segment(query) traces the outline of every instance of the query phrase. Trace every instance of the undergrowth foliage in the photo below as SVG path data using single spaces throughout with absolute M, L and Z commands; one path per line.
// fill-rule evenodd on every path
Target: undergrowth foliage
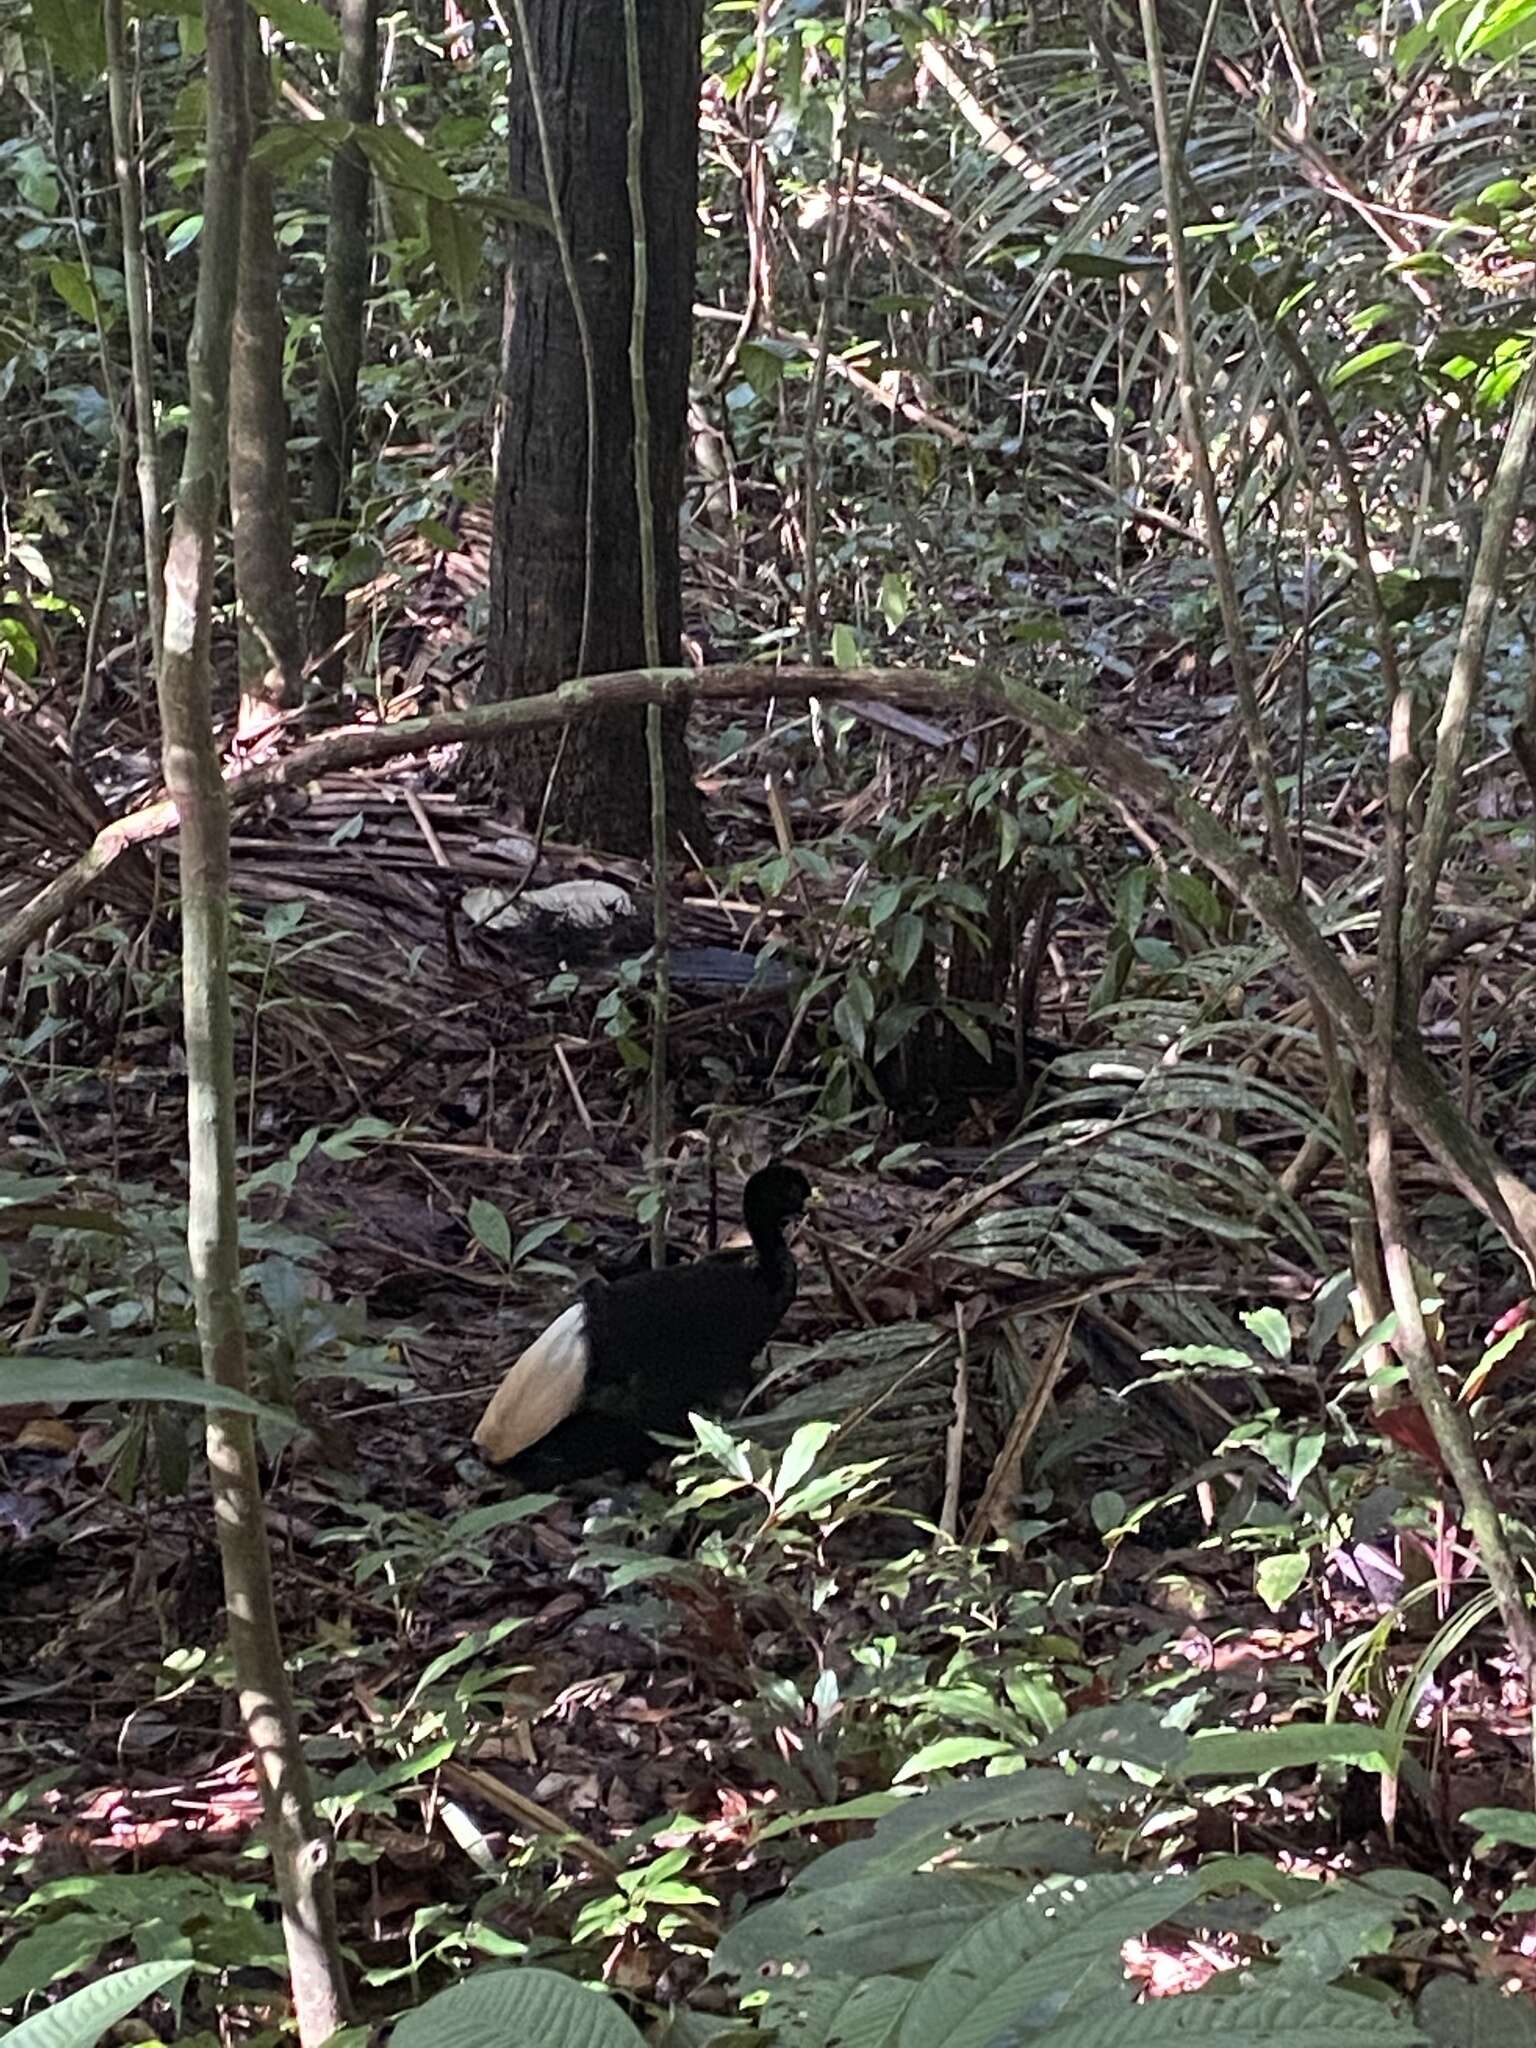
M 698 1417 L 664 1484 L 585 1504 L 487 1488 L 464 1454 L 468 1417 L 536 1316 L 649 1214 L 634 1131 L 649 1065 L 646 932 L 629 869 L 453 799 L 454 760 L 291 792 L 236 825 L 233 932 L 244 1313 L 256 1420 L 289 1661 L 340 1877 L 361 2016 L 337 2048 L 500 2044 L 946 2048 L 1530 2043 L 1529 1913 L 1528 1709 L 1393 1350 L 1361 1291 L 1359 1149 L 1293 966 L 1220 885 L 1012 733 L 826 704 L 693 734 L 721 843 L 686 895 L 676 980 L 676 1180 L 691 1195 L 770 1144 L 818 1159 L 835 1199 L 793 1322 L 742 1416 Z M 794 4 L 706 9 L 700 276 L 685 533 L 688 620 L 706 657 L 1006 666 L 1102 718 L 1253 836 L 1252 762 L 1180 430 L 1159 165 L 1132 16 Z M 109 2032 L 276 2042 L 284 1964 L 211 1575 L 184 1174 L 167 1136 L 186 1107 L 166 855 L 120 865 L 106 912 L 71 913 L 0 979 L 0 1367 L 8 1753 L 0 1793 L 1 2003 L 13 2048 L 91 2048 Z M 1427 706 L 1444 700 L 1485 487 L 1530 349 L 1532 0 L 1430 10 L 1158 10 L 1181 103 L 1195 338 L 1230 550 L 1309 915 L 1367 987 L 1379 938 L 1386 645 Z M 0 0 L 0 812 L 0 909 L 15 909 L 153 781 L 141 566 L 128 544 L 123 275 L 94 7 Z M 298 535 L 312 587 L 351 598 L 355 661 L 313 719 L 392 717 L 461 700 L 482 640 L 505 187 L 507 24 L 407 8 L 390 16 L 381 116 L 363 135 L 378 192 L 350 521 Z M 1528 1167 L 1530 795 L 1512 771 L 1530 715 L 1524 556 L 1491 639 L 1424 1029 L 1456 1058 L 1459 1102 Z M 1522 1318 L 1478 1344 L 1504 1287 L 1505 1247 L 1414 1159 L 1406 1170 L 1425 1316 L 1520 1542 L 1532 1504 Z M 300 453 L 316 431 L 320 304 L 338 36 L 323 9 L 262 7 L 284 117 L 261 147 L 277 184 L 287 394 Z M 183 356 L 202 221 L 200 22 L 134 11 L 158 348 Z M 517 925 L 512 914 L 549 881 L 629 910 L 614 934 Z M 186 424 L 168 372 L 161 430 Z

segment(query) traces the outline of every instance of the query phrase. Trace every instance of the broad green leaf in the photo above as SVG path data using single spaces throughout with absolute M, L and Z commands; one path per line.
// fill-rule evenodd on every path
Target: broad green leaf
M 307 906 L 299 899 L 270 905 L 264 914 L 262 924 L 262 937 L 270 943 L 277 943 L 291 936 L 307 915 Z
M 1410 344 L 1402 341 L 1385 341 L 1373 345 L 1351 357 L 1333 371 L 1330 382 L 1334 388 L 1339 388 L 1359 377 L 1411 356 L 1413 352 Z
M 1441 279 L 1453 279 L 1457 274 L 1455 265 L 1441 251 L 1426 250 L 1390 260 L 1384 267 L 1390 275 L 1408 275 L 1429 276 Z
M 834 666 L 844 670 L 858 668 L 862 662 L 862 657 L 856 637 L 847 623 L 839 623 L 833 630 L 830 643 L 831 658 Z
M 1528 1996 L 1510 1997 L 1492 1977 L 1468 1981 L 1449 1973 L 1436 1972 L 1431 1975 L 1417 2002 L 1414 2018 L 1436 2048 L 1536 2048 L 1536 2015 Z
M 176 1403 L 246 1414 L 291 1434 L 297 1426 L 291 1413 L 251 1397 L 213 1386 L 201 1377 L 132 1356 L 96 1362 L 14 1355 L 0 1360 L 0 1400 L 17 1404 L 33 1402 L 65 1403 L 111 1401 Z
M 1254 1778 L 1277 1769 L 1305 1768 L 1326 1763 L 1349 1762 L 1368 1768 L 1385 1768 L 1383 1731 L 1359 1723 L 1328 1723 L 1299 1723 L 1241 1731 L 1216 1730 L 1195 1734 L 1181 1773 L 1186 1777 Z
M 336 146 L 351 134 L 351 124 L 337 120 L 272 126 L 253 144 L 251 156 L 274 175 L 301 176 L 320 155 Z
M 913 1994 L 913 1983 L 894 1974 L 858 1977 L 835 1976 L 773 1985 L 764 2013 L 775 2048 L 887 2048 L 897 2018 Z M 761 2042 L 761 2036 L 754 2032 L 748 2042 Z
M 26 1780 L 0 1798 L 0 1824 L 11 1821 L 25 1812 L 48 1792 L 69 1780 L 73 1773 L 68 1766 L 40 1773 Z
M 919 1968 L 943 1955 L 956 1940 L 1012 1893 L 1006 1881 L 967 1874 L 929 1872 L 902 1877 L 862 1876 L 844 1885 L 802 1892 L 798 1888 L 747 1913 L 722 1939 L 715 1956 L 715 1969 L 752 1980 L 776 1974 L 786 1966 L 809 1968 L 811 1975 L 866 1974 Z
M 420 194 L 427 198 L 452 203 L 459 198 L 458 188 L 453 178 L 440 166 L 430 152 L 397 127 L 355 128 L 354 139 L 386 182 Z
M 842 1040 L 858 1057 L 863 1055 L 867 1032 L 867 1020 L 858 1004 L 846 992 L 833 1007 L 833 1026 Z
M 1114 1489 L 1100 1489 L 1093 1496 L 1089 1504 L 1090 1514 L 1095 1528 L 1102 1534 L 1106 1535 L 1111 1531 L 1121 1527 L 1128 1511 L 1128 1504 L 1124 1496 Z
M 481 1197 L 474 1197 L 469 1204 L 467 1219 L 472 1236 L 504 1267 L 512 1263 L 512 1241 L 509 1223 L 503 1211 L 495 1204 Z
M 546 1217 L 532 1226 L 519 1237 L 511 1253 L 511 1264 L 519 1264 L 539 1250 L 552 1239 L 561 1235 L 568 1226 L 569 1218 L 562 1216 Z
M 330 596 L 346 595 L 374 580 L 384 566 L 384 556 L 377 544 L 371 541 L 363 541 L 351 547 L 334 566 L 324 586 L 326 594 Z
M 1302 1551 L 1285 1553 L 1265 1558 L 1259 1563 L 1255 1575 L 1255 1589 L 1271 1612 L 1279 1614 L 1294 1597 L 1306 1579 L 1310 1564 L 1309 1553 Z
M 1264 1923 L 1264 1940 L 1283 1952 L 1287 1971 L 1302 1970 L 1312 1981 L 1322 1983 L 1338 1979 L 1360 1958 L 1390 1952 L 1399 1902 L 1345 1880 L 1322 1887 L 1320 1895 L 1283 1907 Z
M 424 1746 L 377 1769 L 366 1761 L 360 1761 L 331 1780 L 325 1795 L 328 1800 L 349 1804 L 409 1784 L 434 1771 L 456 1753 L 457 1739 L 450 1736 Z
M 761 400 L 770 397 L 784 376 L 785 360 L 783 352 L 756 341 L 748 341 L 740 349 L 738 359 L 740 368 L 752 393 Z
M 1260 1341 L 1273 1358 L 1283 1361 L 1291 1355 L 1291 1334 L 1289 1324 L 1283 1312 L 1271 1305 L 1241 1313 L 1240 1320 Z
M 764 1841 L 803 1829 L 820 1826 L 831 1820 L 840 1823 L 859 1820 L 880 1819 L 900 1805 L 910 1796 L 888 1791 L 860 1795 L 835 1805 L 813 1808 L 802 1812 L 780 1815 L 761 1828 L 757 1838 Z
M 878 1061 L 884 1059 L 910 1032 L 925 1013 L 926 1006 L 912 1003 L 896 1004 L 883 1010 L 876 1025 L 874 1048 L 874 1058 Z
M 69 308 L 87 323 L 94 323 L 96 316 L 96 301 L 91 281 L 81 266 L 76 263 L 57 261 L 50 266 L 49 277 L 54 290 Z
M 319 1141 L 321 1151 L 332 1160 L 346 1162 L 364 1157 L 369 1143 L 394 1137 L 399 1127 L 383 1119 L 369 1116 L 360 1116 Z
M 33 0 L 32 19 L 56 66 L 78 80 L 93 80 L 104 71 L 106 62 L 105 36 L 101 8 L 92 0 Z
M 902 912 L 892 923 L 888 940 L 892 962 L 900 980 L 906 979 L 920 956 L 927 934 L 926 926 L 922 918 L 913 912 Z
M 0 2010 L 14 2009 L 35 1994 L 46 1990 L 56 1979 L 89 1970 L 104 1948 L 121 1937 L 125 1928 L 109 1914 L 78 1912 L 41 1924 L 15 1941 L 0 1964 Z
M 31 680 L 36 674 L 38 663 L 38 650 L 35 640 L 20 619 L 12 617 L 0 617 L 0 650 L 4 651 L 7 662 L 23 681 Z
M 747 1481 L 752 1475 L 751 1461 L 744 1447 L 727 1431 L 709 1418 L 690 1412 L 689 1421 L 697 1439 L 703 1449 L 736 1478 Z
M 1490 1807 L 1467 1809 L 1460 1817 L 1460 1825 L 1477 1830 L 1478 1838 L 1474 1853 L 1484 1855 L 1490 1847 L 1505 1844 L 1536 1850 L 1536 1813 L 1525 1809 Z
M 891 1782 L 896 1785 L 908 1782 L 932 1771 L 943 1770 L 1013 1752 L 1015 1746 L 1008 1742 L 990 1738 L 958 1735 L 938 1739 L 924 1746 L 902 1763 Z
M 480 231 L 472 210 L 461 200 L 446 201 L 430 193 L 427 198 L 428 237 L 434 263 L 448 290 L 461 308 L 472 304 L 481 268 L 482 248 Z
M 179 221 L 166 240 L 166 254 L 168 259 L 174 259 L 194 244 L 200 237 L 204 223 L 204 216 L 199 211 L 188 215 Z
M 535 1493 L 493 1502 L 458 1516 L 443 1531 L 445 1543 L 468 1544 L 499 1528 L 521 1522 L 558 1504 L 559 1496 L 546 1493 Z
M 513 2043 L 539 2044 L 539 2048 L 643 2048 L 644 2038 L 610 1994 L 551 1970 L 515 1967 L 507 1969 L 481 1969 L 404 2016 L 393 2029 L 392 2048 L 510 2048 Z
M 1054 2018 L 1068 2001 L 1112 1990 L 1122 1982 L 1121 1945 L 1187 1906 L 1199 1891 L 1193 1875 L 1161 1877 L 1131 1872 L 1112 1872 L 1054 1887 L 1039 1886 L 1027 1896 L 1012 1900 L 971 1930 L 929 1973 L 902 2014 L 893 2048 L 985 2048 L 1036 2020 Z
M 871 931 L 876 930 L 896 914 L 903 902 L 904 890 L 902 883 L 893 881 L 881 884 L 869 898 L 866 913 L 867 924 Z
M 821 1450 L 837 1427 L 833 1422 L 817 1421 L 804 1424 L 797 1428 L 781 1459 L 773 1487 L 774 1497 L 780 1503 L 797 1488 L 811 1469 Z
M 1130 2011 L 1122 2000 L 1111 1999 L 1087 2014 L 1066 2017 L 1040 2036 L 1041 2048 L 1182 2048 L 1182 2044 L 1211 2044 L 1211 2048 L 1425 2048 L 1426 2036 L 1408 2019 L 1369 1998 L 1347 1991 L 1304 1983 L 1288 1988 L 1251 1984 L 1234 1971 L 1199 1993 L 1156 2000 Z
M 339 30 L 333 18 L 312 0 L 251 0 L 256 11 L 265 16 L 286 42 L 316 52 L 329 54 L 338 52 L 341 47 Z
M 1505 41 L 1507 47 L 1500 55 L 1508 55 L 1527 46 L 1536 34 L 1536 0 L 1498 0 L 1489 7 L 1475 6 L 1470 10 L 1464 27 L 1457 39 L 1456 54 L 1461 59 L 1483 52 L 1492 52 L 1495 45 Z
M 171 1959 L 139 1964 L 102 1977 L 46 2009 L 26 2017 L 6 2035 L 7 2048 L 94 2048 L 99 2039 L 146 1999 L 188 1974 L 193 1966 L 189 1960 Z
M 1303 1484 L 1320 1462 L 1326 1439 L 1324 1431 L 1310 1430 L 1294 1433 L 1284 1430 L 1266 1432 L 1259 1445 L 1260 1452 L 1285 1482 L 1289 1497 L 1294 1500 Z
M 882 1459 L 837 1468 L 811 1478 L 779 1502 L 780 1515 L 787 1521 L 803 1517 L 817 1517 L 835 1502 L 846 1504 L 863 1497 L 869 1490 L 866 1481 L 883 1468 L 886 1461 Z
M 414 1703 L 442 1678 L 465 1663 L 482 1658 L 508 1636 L 526 1626 L 528 1617 L 506 1615 L 486 1628 L 470 1632 L 424 1667 L 411 1689 L 408 1703 Z
M 1041 1754 L 1056 1755 L 1064 1752 L 1131 1764 L 1168 1773 L 1177 1767 L 1189 1752 L 1189 1738 L 1182 1730 L 1167 1726 L 1158 1709 L 1136 1700 L 1126 1700 L 1115 1706 L 1086 1708 L 1072 1715 L 1038 1744 Z
M 993 1060 L 994 1047 L 983 1023 L 959 1004 L 944 1004 L 941 1009 L 951 1025 L 983 1060 L 989 1063 Z
M 872 1836 L 832 1848 L 796 1878 L 796 1893 L 841 1887 L 863 1877 L 904 1875 L 944 1854 L 959 1834 L 971 1845 L 989 1825 L 1075 1814 L 1089 1815 L 1105 1807 L 1115 1808 L 1125 1795 L 1125 1781 L 1091 1770 L 1072 1773 L 1032 1764 L 1028 1768 L 1002 1776 L 941 1784 L 905 1801 L 878 1823 Z

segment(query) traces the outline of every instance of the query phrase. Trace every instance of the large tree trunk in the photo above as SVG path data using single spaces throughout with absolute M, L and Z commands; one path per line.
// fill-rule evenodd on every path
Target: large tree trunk
M 555 239 L 522 225 L 514 233 L 507 289 L 489 627 L 482 702 L 535 694 L 566 675 L 600 673 L 644 663 L 645 653 L 628 356 L 634 255 L 625 162 L 628 109 L 623 29 L 617 0 L 527 0 L 533 77 L 514 25 L 509 94 L 510 189 L 559 211 L 580 283 L 593 356 L 597 432 L 588 536 L 588 396 L 581 338 Z M 643 191 L 650 251 L 646 359 L 661 661 L 676 664 L 682 632 L 678 523 L 683 481 L 696 231 L 700 0 L 646 0 L 642 52 L 645 105 Z M 628 851 L 647 851 L 650 830 L 643 712 L 625 711 L 572 723 L 560 760 L 549 813 L 571 836 Z M 480 779 L 537 813 L 556 757 L 557 736 L 531 735 L 494 756 Z M 665 733 L 671 831 L 699 846 L 705 826 L 688 767 L 682 716 L 669 716 Z M 534 95 L 543 102 L 555 191 L 547 189 Z M 583 622 L 589 560 L 593 579 L 584 649 Z

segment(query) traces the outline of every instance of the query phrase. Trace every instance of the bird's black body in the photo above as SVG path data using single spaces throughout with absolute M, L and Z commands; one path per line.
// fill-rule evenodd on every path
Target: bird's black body
M 660 1452 L 653 1433 L 687 1436 L 689 1412 L 719 1413 L 738 1405 L 751 1386 L 751 1365 L 770 1339 L 795 1297 L 798 1273 L 784 1236 L 786 1226 L 811 1200 L 810 1184 L 799 1170 L 776 1163 L 753 1176 L 745 1191 L 742 1209 L 752 1248 L 629 1275 L 609 1285 L 596 1280 L 581 1291 L 579 1323 L 569 1326 L 570 1310 L 514 1364 L 477 1429 L 476 1440 L 490 1461 L 514 1463 L 519 1475 L 533 1479 L 617 1468 L 629 1474 L 643 1470 Z
M 764 1258 L 758 1253 L 717 1256 L 694 1264 L 648 1271 L 613 1286 L 595 1285 L 584 1294 L 592 1353 L 585 1405 L 669 1434 L 686 1431 L 688 1411 L 737 1405 L 751 1387 L 750 1365 L 772 1336 L 795 1298 L 798 1271 L 781 1237 Z

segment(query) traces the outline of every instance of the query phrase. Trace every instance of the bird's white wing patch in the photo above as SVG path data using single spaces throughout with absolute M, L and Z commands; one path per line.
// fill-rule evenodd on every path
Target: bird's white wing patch
M 515 1360 L 486 1408 L 474 1433 L 474 1444 L 488 1461 L 501 1464 L 527 1449 L 574 1412 L 583 1395 L 590 1360 L 585 1305 L 578 1300 L 565 1310 Z

